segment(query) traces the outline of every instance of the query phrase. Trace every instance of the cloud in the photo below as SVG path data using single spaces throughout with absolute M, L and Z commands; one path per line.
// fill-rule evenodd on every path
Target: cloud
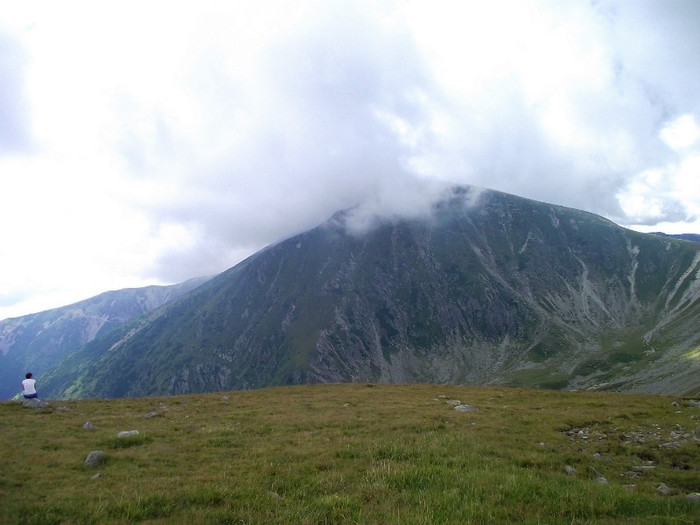
M 424 214 L 444 183 L 471 184 L 594 212 L 638 229 L 700 229 L 700 197 L 697 191 L 700 51 L 696 30 L 700 4 L 692 1 L 657 3 L 604 0 L 593 2 L 410 2 L 243 1 L 204 1 L 197 5 L 150 2 L 43 4 L 40 10 L 17 3 L 2 15 L 8 36 L 0 37 L 0 126 L 0 172 L 13 175 L 0 183 L 0 221 L 17 226 L 5 235 L 0 250 L 0 295 L 71 293 L 76 299 L 111 288 L 170 282 L 222 271 L 258 249 L 323 222 L 339 210 L 354 207 L 357 224 L 367 224 L 373 215 Z M 78 8 L 87 24 L 72 16 Z
M 26 152 L 31 146 L 31 139 L 30 122 L 24 84 L 25 76 L 26 53 L 21 43 L 0 28 L 0 154 Z

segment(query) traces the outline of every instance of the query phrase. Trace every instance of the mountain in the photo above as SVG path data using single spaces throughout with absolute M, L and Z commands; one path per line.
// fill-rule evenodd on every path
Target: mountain
M 190 291 L 205 282 L 207 278 L 196 278 L 180 284 L 169 286 L 155 286 L 106 292 L 95 297 L 67 306 L 29 315 L 0 321 L 0 399 L 11 398 L 20 391 L 20 383 L 27 371 L 32 371 L 36 377 L 61 361 L 70 353 L 79 349 L 89 342 L 125 322 L 152 310 L 181 295 Z
M 694 242 L 700 242 L 700 234 L 689 233 L 679 234 L 668 234 L 660 232 L 653 232 L 654 235 L 669 237 Z
M 631 231 L 593 214 L 501 193 L 457 186 L 432 207 L 429 217 L 376 219 L 365 232 L 355 231 L 353 210 L 336 214 L 325 224 L 263 250 L 181 298 L 90 343 L 42 378 L 42 390 L 54 397 L 125 397 L 254 388 L 272 385 L 350 381 L 517 385 L 564 389 L 594 389 L 678 393 L 696 391 L 700 386 L 700 245 Z

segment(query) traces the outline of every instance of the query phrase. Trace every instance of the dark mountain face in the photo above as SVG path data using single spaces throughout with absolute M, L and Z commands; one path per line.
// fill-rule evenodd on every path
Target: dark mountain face
M 556 388 L 602 388 L 682 393 L 700 387 L 698 356 L 700 309 L 700 248 L 691 243 L 632 232 L 591 214 L 489 191 L 482 193 L 474 204 L 472 189 L 456 188 L 424 219 L 379 221 L 366 234 L 348 234 L 349 213 L 339 214 L 321 226 L 262 251 L 179 300 L 88 345 L 42 379 L 54 397 L 119 397 L 254 388 L 269 385 L 345 381 L 501 384 Z
M 45 371 L 63 360 L 68 354 L 81 348 L 87 343 L 127 321 L 152 310 L 202 284 L 207 279 L 203 278 L 172 286 L 156 286 L 107 292 L 95 297 L 70 305 L 30 315 L 0 321 L 0 399 L 8 399 L 21 391 L 20 384 L 26 372 L 31 371 L 37 378 Z

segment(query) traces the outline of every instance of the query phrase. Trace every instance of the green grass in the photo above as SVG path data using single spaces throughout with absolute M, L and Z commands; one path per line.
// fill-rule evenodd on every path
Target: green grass
M 249 524 L 475 524 L 486 523 L 639 524 L 679 524 L 700 522 L 700 504 L 687 500 L 686 493 L 700 491 L 700 446 L 694 439 L 700 412 L 685 399 L 662 396 L 442 386 L 345 384 L 278 388 L 221 394 L 110 400 L 53 401 L 53 410 L 23 409 L 19 403 L 0 402 L 0 524 L 160 523 Z M 82 462 L 91 450 L 103 450 L 106 459 L 97 467 L 86 467 Z M 478 411 L 460 413 L 445 402 L 453 398 L 478 407 Z M 117 439 L 117 431 L 139 429 L 139 436 Z M 606 477 L 610 485 L 598 484 L 592 467 Z M 665 482 L 673 493 L 664 497 L 656 489 Z M 565 464 L 578 469 L 574 476 L 564 474 Z M 96 430 L 83 430 L 82 424 L 89 419 Z M 631 477 L 637 466 L 654 466 Z M 678 442 L 678 448 L 662 447 L 667 442 Z M 143 417 L 154 410 L 159 417 Z

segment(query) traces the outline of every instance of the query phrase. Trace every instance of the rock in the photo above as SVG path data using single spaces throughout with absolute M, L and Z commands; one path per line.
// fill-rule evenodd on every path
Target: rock
M 696 408 L 700 408 L 700 400 L 691 399 L 689 402 L 690 405 Z
M 570 465 L 566 465 L 564 468 L 564 470 L 567 476 L 572 476 L 576 474 L 577 473 L 577 469 L 574 467 Z
M 116 434 L 116 438 L 121 438 L 135 436 L 139 434 L 139 430 L 131 430 L 127 431 L 121 431 Z
M 99 472 L 95 474 L 90 478 L 93 479 L 97 479 L 101 477 L 101 475 Z
M 94 430 L 94 425 L 89 421 L 87 421 L 83 424 L 82 428 L 85 430 Z
M 595 482 L 602 484 L 608 485 L 609 483 L 609 481 L 603 476 L 597 476 L 599 477 L 595 478 Z
M 671 490 L 665 483 L 661 483 L 657 488 L 657 492 L 658 492 L 664 495 L 670 495 L 671 491 Z
M 451 399 L 446 401 L 446 404 L 453 406 L 456 406 L 461 404 L 461 401 L 455 399 Z
M 671 406 L 674 408 L 680 408 L 680 406 L 678 402 L 675 401 L 671 403 Z
M 159 413 L 157 412 L 147 412 L 144 417 L 147 418 L 153 418 L 159 416 Z
M 597 460 L 601 459 L 603 455 L 598 452 L 595 452 L 592 457 Z
M 677 448 L 680 446 L 679 443 L 675 442 L 670 442 L 660 445 L 660 447 L 665 448 Z
M 221 397 L 221 401 L 223 402 L 227 402 L 229 399 L 229 397 L 224 395 L 224 396 Z
M 104 458 L 104 452 L 97 450 L 90 452 L 83 463 L 87 466 L 94 466 L 98 465 L 103 462 Z
M 700 493 L 696 492 L 695 493 L 691 493 L 686 496 L 686 498 L 692 501 L 699 502 L 700 502 Z
M 455 405 L 455 410 L 459 412 L 467 412 L 474 411 L 478 410 L 478 408 L 474 406 L 468 405 L 460 404 L 456 406 Z
M 44 408 L 50 405 L 45 401 L 43 401 L 37 398 L 32 398 L 30 399 L 23 399 L 22 404 L 23 408 Z
M 67 412 L 71 410 L 71 408 L 67 406 L 60 406 L 59 408 L 58 406 L 56 410 L 62 412 Z

